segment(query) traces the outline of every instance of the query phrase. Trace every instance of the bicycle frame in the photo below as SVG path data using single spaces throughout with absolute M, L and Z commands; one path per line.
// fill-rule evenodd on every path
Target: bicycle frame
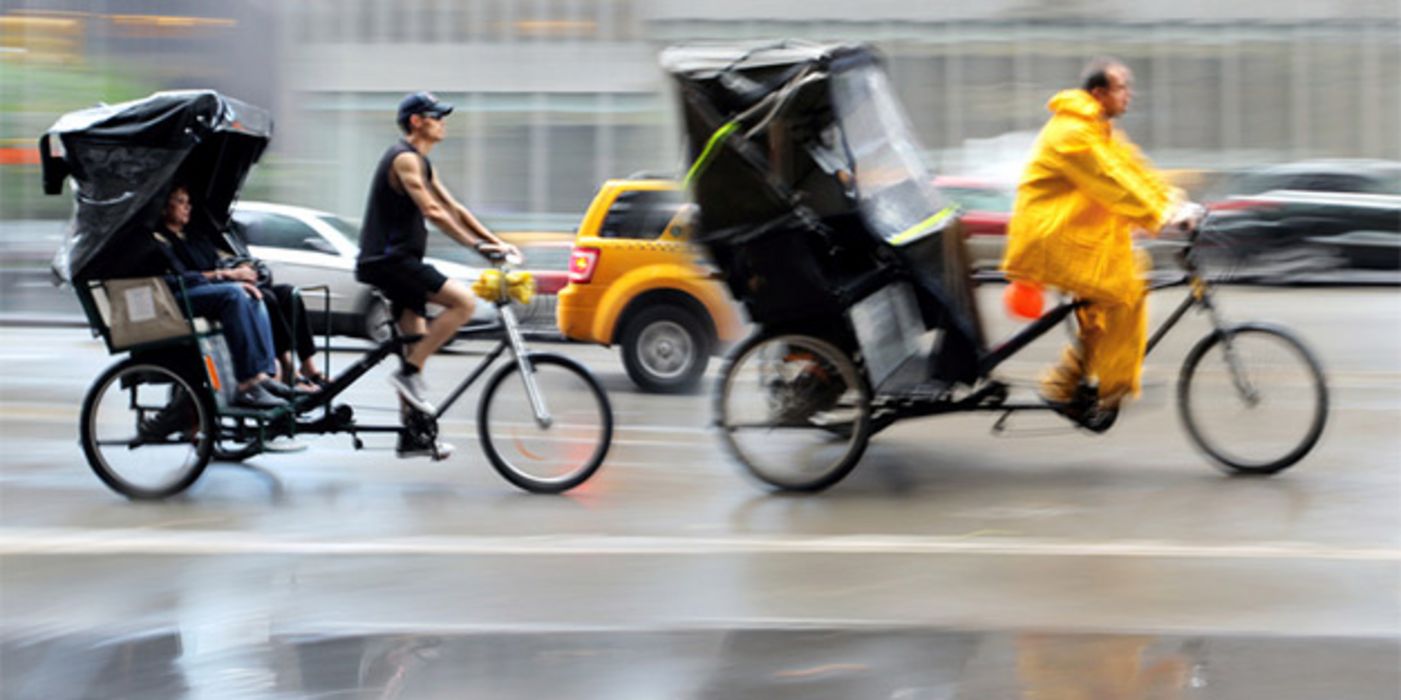
M 298 407 L 300 413 L 308 413 L 324 407 L 325 413 L 318 419 L 296 421 L 296 433 L 370 432 L 400 432 L 405 428 L 400 425 L 356 425 L 349 416 L 339 418 L 331 404 L 337 397 L 390 355 L 402 353 L 404 347 L 418 341 L 421 336 L 402 336 L 396 324 L 390 323 L 391 337 L 368 351 L 355 362 L 334 376 L 329 385 L 303 401 Z M 504 330 L 505 336 L 446 397 L 431 416 L 433 422 L 439 420 L 506 350 L 510 349 L 517 362 L 522 364 L 522 376 L 537 422 L 543 427 L 548 427 L 552 420 L 544 398 L 535 383 L 529 360 L 529 352 L 509 300 L 494 301 L 501 319 L 500 325 L 458 331 L 456 338 L 464 339 Z
M 961 411 L 995 411 L 1008 413 L 1029 410 L 1057 410 L 1056 406 L 1043 403 L 1009 403 L 1005 402 L 1007 386 L 1000 381 L 986 381 L 969 395 L 958 400 L 911 400 L 894 408 L 896 418 L 921 417 Z M 1146 344 L 1145 357 L 1186 314 L 1191 308 L 1200 307 L 1210 314 L 1213 326 L 1219 330 L 1225 325 L 1217 313 L 1211 294 L 1211 286 L 1201 275 L 1190 253 L 1195 234 L 1182 254 L 1184 274 L 1181 278 L 1150 285 L 1147 293 L 1187 284 L 1192 290 L 1153 333 Z M 985 353 L 979 360 L 979 374 L 985 378 L 999 365 L 1064 321 L 1071 313 L 1090 304 L 1088 300 L 1074 300 L 1057 305 L 1030 324 Z

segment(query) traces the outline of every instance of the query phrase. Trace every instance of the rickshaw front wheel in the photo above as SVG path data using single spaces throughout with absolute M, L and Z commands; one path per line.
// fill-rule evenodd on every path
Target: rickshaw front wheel
M 795 334 L 759 335 L 752 337 L 736 348 L 722 373 L 715 394 L 715 418 L 725 449 L 757 479 L 783 491 L 817 492 L 840 482 L 856 465 L 868 444 L 872 431 L 871 392 L 863 374 L 849 356 L 833 344 L 812 336 Z
M 1186 357 L 1178 382 L 1178 405 L 1181 418 L 1193 443 L 1227 473 L 1243 475 L 1271 475 L 1290 467 L 1306 456 L 1320 439 L 1327 420 L 1329 402 L 1326 377 L 1318 360 L 1302 341 L 1284 329 L 1260 322 L 1220 329 L 1199 341 Z
M 80 415 L 80 440 L 89 466 L 105 484 L 122 495 L 139 500 L 161 499 L 183 492 L 200 477 L 213 455 L 215 422 L 213 407 L 203 386 L 170 367 L 128 359 L 114 365 L 97 378 L 85 398 Z

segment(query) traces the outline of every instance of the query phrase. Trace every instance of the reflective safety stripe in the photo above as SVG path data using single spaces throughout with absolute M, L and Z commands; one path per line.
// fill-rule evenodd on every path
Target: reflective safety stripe
M 954 214 L 957 208 L 955 205 L 950 205 L 933 215 L 890 238 L 889 242 L 893 245 L 900 246 L 922 237 L 924 233 Z
M 211 355 L 204 355 L 204 359 L 208 376 L 212 386 L 215 391 L 221 391 L 221 383 L 214 359 Z
M 732 121 L 722 126 L 713 133 L 702 152 L 688 171 L 683 183 L 688 188 L 704 169 L 715 155 L 714 151 L 720 143 L 738 128 L 738 122 Z

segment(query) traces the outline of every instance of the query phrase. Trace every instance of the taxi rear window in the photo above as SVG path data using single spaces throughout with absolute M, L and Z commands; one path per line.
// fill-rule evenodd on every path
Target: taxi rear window
M 599 234 L 602 238 L 653 240 L 660 237 L 673 217 L 685 205 L 684 193 L 676 190 L 631 190 L 620 193 L 605 216 Z

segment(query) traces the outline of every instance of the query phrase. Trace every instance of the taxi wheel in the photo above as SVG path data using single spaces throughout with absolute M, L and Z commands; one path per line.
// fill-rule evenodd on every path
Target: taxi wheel
M 695 314 L 682 307 L 670 304 L 660 304 L 643 309 L 628 321 L 621 336 L 622 353 L 626 371 L 634 383 L 645 391 L 660 393 L 682 393 L 695 391 L 708 364 L 711 342 L 702 322 Z

